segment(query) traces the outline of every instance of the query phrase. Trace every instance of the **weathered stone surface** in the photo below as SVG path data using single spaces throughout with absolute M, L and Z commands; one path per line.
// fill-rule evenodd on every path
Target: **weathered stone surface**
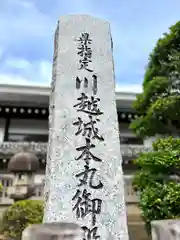
M 53 78 L 52 91 L 50 103 L 50 132 L 47 165 L 46 170 L 45 205 L 44 222 L 65 221 L 70 221 L 75 222 L 84 227 L 85 233 L 85 239 L 122 240 L 128 240 L 127 224 L 124 195 L 124 183 L 122 169 L 122 160 L 120 150 L 119 131 L 118 127 L 115 94 L 114 68 L 113 63 L 111 34 L 109 23 L 89 16 L 82 15 L 72 16 L 61 17 L 56 33 L 53 70 Z M 82 147 L 86 145 L 86 149 Z M 85 149 L 87 151 L 82 154 Z
M 81 228 L 76 224 L 72 223 L 48 223 L 44 224 L 36 224 L 26 228 L 23 232 L 22 236 L 22 240 L 82 240 L 83 238 L 83 232 Z
M 180 220 L 176 219 L 178 220 L 166 220 L 152 221 L 151 225 L 152 227 L 152 240 L 180 240 Z

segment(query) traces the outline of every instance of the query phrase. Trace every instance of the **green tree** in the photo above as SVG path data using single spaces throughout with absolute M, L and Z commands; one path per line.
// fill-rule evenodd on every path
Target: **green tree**
M 180 133 L 180 65 L 180 22 L 178 22 L 170 28 L 169 33 L 165 33 L 163 37 L 159 39 L 154 49 L 150 55 L 149 60 L 148 66 L 146 70 L 143 85 L 143 92 L 137 96 L 137 98 L 133 105 L 139 115 L 139 117 L 131 123 L 130 128 L 135 132 L 137 136 L 145 137 L 146 136 L 153 136 L 156 134 L 161 134 L 176 135 Z
M 149 62 L 145 73 L 143 85 L 143 92 L 137 96 L 137 98 L 133 105 L 139 115 L 139 117 L 130 124 L 130 128 L 134 131 L 136 135 L 144 138 L 157 135 L 163 135 L 163 138 L 156 140 L 153 145 L 153 151 L 151 152 L 141 154 L 135 161 L 135 163 L 138 167 L 138 171 L 135 175 L 133 184 L 135 189 L 139 191 L 140 197 L 140 208 L 149 234 L 150 232 L 150 224 L 152 220 L 167 219 L 180 218 L 180 184 L 178 181 L 180 174 L 180 139 L 178 138 L 180 133 L 180 22 L 178 22 L 170 28 L 168 33 L 164 34 L 162 38 L 159 39 L 149 58 Z
M 169 28 L 169 32 L 163 34 L 163 37 L 158 40 L 156 45 L 149 57 L 149 61 L 145 74 L 143 86 L 145 87 L 147 83 L 153 79 L 155 77 L 160 76 L 164 76 L 168 77 L 171 72 L 175 70 L 176 70 L 176 66 L 173 64 L 171 56 L 173 55 L 176 56 L 176 53 L 180 52 L 180 21 L 177 22 L 177 23 Z

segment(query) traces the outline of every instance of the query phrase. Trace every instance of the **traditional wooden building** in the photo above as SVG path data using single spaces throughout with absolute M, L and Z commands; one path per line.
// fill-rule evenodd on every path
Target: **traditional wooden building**
M 27 86 L 9 85 L 0 85 L 0 176 L 4 185 L 3 202 L 7 200 L 6 187 L 12 183 L 11 176 L 7 171 L 7 165 L 10 158 L 16 153 L 23 151 L 29 151 L 34 153 L 39 158 L 40 168 L 36 176 L 36 181 L 39 185 L 44 177 L 46 161 L 46 155 L 48 136 L 48 130 L 49 100 L 50 88 L 48 87 Z M 136 137 L 128 127 L 129 123 L 137 116 L 132 107 L 132 103 L 135 99 L 137 93 L 125 92 L 116 92 L 116 97 L 117 109 L 120 133 L 121 150 L 123 158 L 123 165 L 125 177 L 127 201 L 136 201 L 137 195 L 132 190 L 131 181 L 134 168 L 132 161 L 140 152 L 149 150 L 145 146 L 143 140 Z M 37 197 L 43 193 L 37 193 Z
M 3 193 L 0 202 L 0 212 L 4 210 L 7 206 L 13 202 L 7 195 L 7 188 L 12 185 L 13 177 L 14 176 L 7 171 L 8 162 L 13 155 L 19 152 L 26 151 L 31 152 L 38 157 L 40 167 L 35 179 L 36 185 L 36 195 L 32 198 L 43 199 L 43 181 L 45 172 L 48 135 L 49 96 L 50 92 L 50 87 L 25 86 L 11 85 L 5 85 L 0 85 L 0 179 L 3 185 Z M 129 229 L 133 240 L 135 235 L 144 237 L 147 234 L 145 234 L 137 205 L 138 201 L 138 194 L 132 190 L 132 178 L 135 168 L 131 161 L 141 152 L 149 151 L 150 147 L 146 147 L 145 141 L 136 137 L 128 128 L 129 124 L 137 115 L 132 107 L 132 103 L 136 97 L 136 93 L 128 92 L 116 92 L 116 101 L 120 135 L 121 149 L 123 160 L 123 164 L 125 184 L 125 188 L 128 216 Z

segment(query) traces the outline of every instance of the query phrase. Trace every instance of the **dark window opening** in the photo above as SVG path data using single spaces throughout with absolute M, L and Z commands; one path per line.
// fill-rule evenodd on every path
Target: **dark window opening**
M 48 135 L 32 134 L 16 134 L 10 133 L 8 137 L 8 141 L 17 142 L 22 142 L 20 141 L 24 142 L 22 141 L 27 142 L 48 142 Z
M 142 145 L 143 144 L 143 140 L 139 138 L 135 137 L 126 137 L 120 136 L 120 143 L 123 144 L 127 144 L 138 145 Z

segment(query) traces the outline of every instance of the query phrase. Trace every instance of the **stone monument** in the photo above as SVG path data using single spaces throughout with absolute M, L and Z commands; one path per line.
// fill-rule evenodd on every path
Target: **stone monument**
M 155 220 L 151 222 L 152 238 L 152 240 L 180 240 L 180 220 L 178 219 L 168 219 L 164 220 Z
M 127 222 L 124 195 L 124 183 L 122 169 L 122 159 L 120 149 L 119 133 L 116 108 L 115 93 L 115 82 L 112 49 L 112 41 L 109 23 L 86 15 L 69 15 L 60 18 L 55 35 L 55 44 L 53 64 L 53 70 L 52 91 L 50 99 L 49 138 L 45 186 L 45 202 L 44 223 L 57 222 L 74 222 L 81 226 L 84 231 L 84 240 L 98 239 L 105 240 L 128 240 Z
M 83 236 L 83 231 L 77 224 L 71 223 L 47 223 L 43 224 L 34 224 L 30 226 L 27 227 L 23 232 L 22 236 L 22 240 L 82 240 Z

